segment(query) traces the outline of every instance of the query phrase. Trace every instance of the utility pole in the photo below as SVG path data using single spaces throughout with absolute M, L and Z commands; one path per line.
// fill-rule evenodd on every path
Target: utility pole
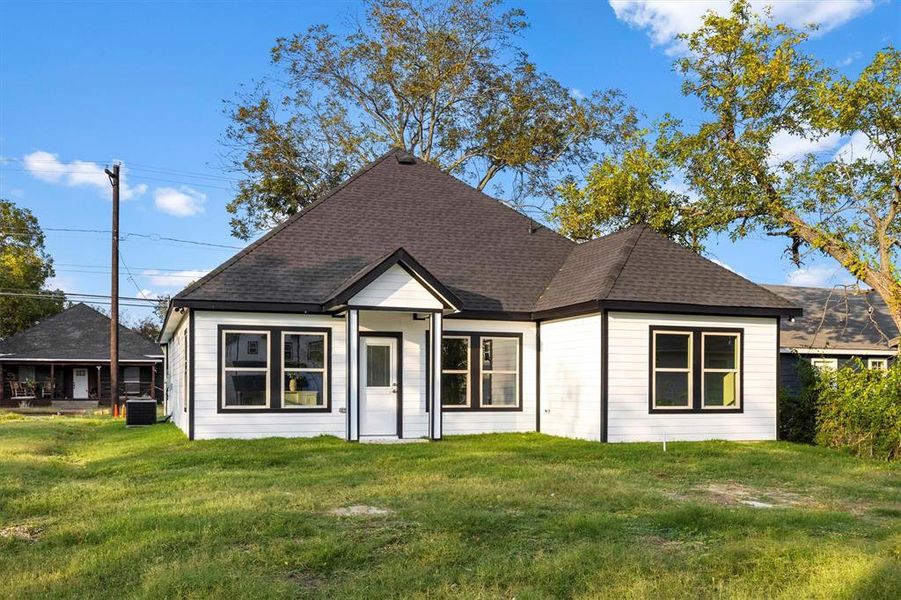
M 119 272 L 119 203 L 120 181 L 120 165 L 116 164 L 112 166 L 112 171 L 105 169 L 112 186 L 112 232 L 111 267 L 110 350 L 110 382 L 111 416 L 118 416 L 119 412 L 119 376 L 118 359 L 119 355 L 118 342 L 119 306 L 118 308 L 119 290 L 118 276 Z M 98 391 L 101 384 L 98 380 Z

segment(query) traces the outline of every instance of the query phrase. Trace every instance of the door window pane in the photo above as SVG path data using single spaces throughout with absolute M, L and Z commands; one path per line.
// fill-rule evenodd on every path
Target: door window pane
M 466 406 L 468 403 L 468 396 L 467 389 L 468 375 L 464 373 L 444 373 L 442 376 L 442 397 L 441 395 L 442 404 L 446 406 Z
M 225 406 L 263 406 L 267 405 L 266 380 L 266 372 L 249 372 L 231 371 L 224 373 L 225 385 Z
M 690 373 L 686 372 L 658 372 L 655 373 L 655 405 L 658 407 L 689 407 L 689 381 Z
M 483 406 L 514 407 L 518 405 L 517 394 L 517 375 L 513 373 L 484 373 L 482 377 L 482 395 L 481 402 Z
M 390 347 L 382 345 L 367 345 L 366 349 L 367 379 L 366 383 L 367 387 L 387 387 L 391 385 L 390 362 L 391 362 L 390 351 Z
M 678 368 L 682 369 L 689 368 L 690 352 L 690 342 L 691 338 L 690 334 L 682 333 L 673 333 L 673 334 L 657 332 L 655 335 L 655 366 L 658 368 Z
M 225 337 L 225 344 L 223 357 L 225 368 L 268 368 L 268 342 L 268 334 L 262 333 L 226 332 Z
M 325 360 L 325 336 L 321 334 L 285 334 L 284 339 L 284 352 L 285 368 L 323 368 Z
M 285 372 L 284 377 L 283 399 L 285 407 L 310 407 L 325 406 L 324 376 L 322 372 Z

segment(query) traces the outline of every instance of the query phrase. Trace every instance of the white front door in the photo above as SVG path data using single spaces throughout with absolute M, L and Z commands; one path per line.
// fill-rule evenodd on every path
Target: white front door
M 89 397 L 88 370 L 85 368 L 75 368 L 73 371 L 73 399 L 88 399 Z
M 396 338 L 386 337 L 362 336 L 360 346 L 360 436 L 398 436 L 398 419 L 397 342 Z

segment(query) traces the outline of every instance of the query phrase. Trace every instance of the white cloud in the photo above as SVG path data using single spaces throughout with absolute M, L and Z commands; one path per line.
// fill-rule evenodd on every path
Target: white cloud
M 155 204 L 158 209 L 168 214 L 179 217 L 188 217 L 204 212 L 204 206 L 207 196 L 203 193 L 186 186 L 182 186 L 176 189 L 168 187 L 157 188 L 154 193 Z
M 578 100 L 582 100 L 586 97 L 584 93 L 581 89 L 573 87 L 570 90 L 571 95 Z
M 46 182 L 73 187 L 84 186 L 93 187 L 99 191 L 104 198 L 111 198 L 109 177 L 104 173 L 104 167 L 96 163 L 78 160 L 67 163 L 59 160 L 58 156 L 45 151 L 39 150 L 25 156 L 23 160 L 25 167 L 33 177 Z M 127 172 L 123 165 L 121 175 L 120 196 L 121 200 L 128 200 L 147 192 L 148 187 L 145 183 L 134 186 L 127 185 Z
M 791 134 L 783 130 L 776 133 L 771 141 L 770 146 L 771 153 L 769 162 L 772 165 L 787 161 L 800 159 L 810 153 L 817 154 L 833 150 L 841 141 L 841 136 L 835 133 L 816 139 Z
M 729 0 L 697 0 L 689 2 L 679 2 L 671 0 L 608 0 L 617 17 L 635 28 L 646 30 L 654 45 L 667 47 L 668 51 L 679 51 L 676 36 L 681 33 L 689 33 L 697 29 L 708 10 L 713 10 L 719 14 L 728 14 L 730 4 Z M 821 32 L 826 32 L 870 10 L 875 5 L 875 0 L 752 0 L 751 5 L 759 13 L 766 6 L 771 6 L 773 20 L 798 28 L 811 23 L 819 24 Z
M 848 66 L 860 58 L 863 54 L 859 51 L 853 51 L 846 56 L 842 59 L 837 62 L 837 66 Z
M 884 153 L 871 145 L 869 137 L 862 132 L 858 131 L 851 135 L 839 149 L 835 152 L 835 158 L 848 162 L 860 159 L 867 159 L 877 161 L 884 161 L 888 158 Z
M 786 283 L 790 285 L 816 287 L 823 287 L 829 285 L 853 283 L 853 278 L 840 267 L 825 265 L 816 265 L 806 268 L 802 268 L 786 273 Z
M 180 290 L 192 282 L 206 275 L 210 271 L 206 270 L 187 270 L 175 271 L 143 270 L 140 275 L 147 277 L 151 285 L 162 288 Z

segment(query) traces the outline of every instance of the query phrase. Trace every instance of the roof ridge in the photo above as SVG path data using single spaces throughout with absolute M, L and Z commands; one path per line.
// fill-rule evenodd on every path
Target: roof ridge
M 214 269 L 176 294 L 173 298 L 179 298 L 196 291 L 211 280 L 215 276 L 220 274 L 251 253 L 265 242 L 273 238 L 290 224 L 298 220 L 322 204 L 371 169 L 399 151 L 395 146 L 380 156 L 362 167 L 342 182 L 311 203 L 305 208 L 292 215 L 271 229 L 262 236 L 238 252 Z
M 633 233 L 633 238 L 628 240 L 627 244 L 620 248 L 619 252 L 621 256 L 618 267 L 614 269 L 615 273 L 605 290 L 602 286 L 599 295 L 599 300 L 605 299 L 612 291 L 630 258 L 639 240 L 648 227 L 645 223 L 641 223 L 632 226 L 637 233 Z M 627 231 L 628 229 L 622 231 Z

